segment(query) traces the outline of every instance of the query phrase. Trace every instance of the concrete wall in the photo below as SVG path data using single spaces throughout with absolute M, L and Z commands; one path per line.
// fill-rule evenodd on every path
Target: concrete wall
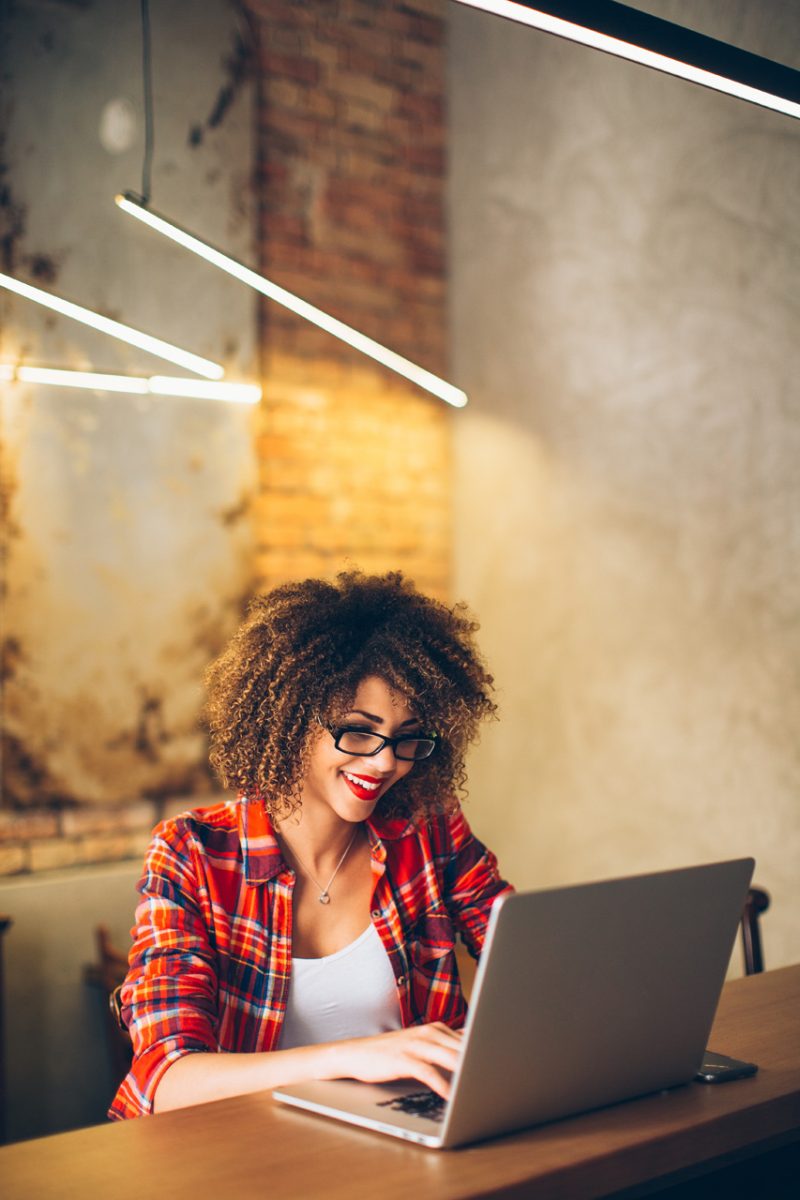
M 127 950 L 146 826 L 152 827 L 161 799 L 209 788 L 204 739 L 198 727 L 202 669 L 236 623 L 254 576 L 254 536 L 248 515 L 256 478 L 252 411 L 221 403 L 122 396 L 14 385 L 2 387 L 3 499 L 8 508 L 3 625 L 7 670 L 3 714 L 6 737 L 0 822 L 0 870 L 43 872 L 38 879 L 7 879 L 0 887 L 0 909 L 14 918 L 6 940 L 6 1042 L 8 1057 L 9 1137 L 24 1137 L 103 1120 L 111 1090 L 100 998 L 83 983 L 82 966 L 95 958 L 93 929 L 102 920 Z M 91 4 L 3 4 L 0 269 L 225 364 L 230 379 L 257 380 L 256 315 L 252 294 L 123 215 L 112 202 L 116 191 L 140 187 L 143 138 L 138 5 L 96 0 Z M 253 87 L 246 52 L 246 30 L 224 0 L 197 5 L 181 0 L 151 4 L 156 130 L 152 204 L 246 260 L 252 258 Z M 137 374 L 180 373 L 179 369 L 0 291 L 0 359 Z M 134 856 L 134 863 L 51 872 L 49 866 Z
M 488 730 L 471 763 L 471 815 L 516 883 L 533 887 L 744 854 L 756 855 L 758 880 L 774 897 L 765 925 L 766 960 L 773 967 L 800 959 L 800 692 L 800 529 L 798 304 L 800 126 L 796 121 L 455 5 L 451 13 L 451 285 L 453 374 L 474 401 L 456 424 L 456 592 L 469 600 L 483 623 L 483 644 L 500 686 L 501 721 Z M 783 61 L 800 46 L 800 11 L 781 2 L 675 2 L 646 5 L 653 12 Z
M 166 795 L 207 786 L 204 742 L 197 725 L 202 668 L 236 622 L 254 570 L 247 506 L 255 484 L 251 409 L 215 402 L 134 397 L 14 384 L 3 387 L 4 497 L 9 510 L 4 633 L 7 667 L 4 803 L 19 806 L 67 801 L 112 804 L 143 794 Z M 140 188 L 143 141 L 141 57 L 138 5 L 98 0 L 89 6 L 20 4 L 5 8 L 2 48 L 4 142 L 2 270 L 224 364 L 231 379 L 256 378 L 253 294 L 121 213 L 113 201 L 116 191 Z M 224 0 L 202 5 L 164 0 L 151 8 L 156 133 L 152 197 L 154 206 L 244 258 L 251 257 L 252 85 L 247 83 L 244 32 Z M 181 374 L 179 368 L 0 291 L 0 359 L 139 374 Z

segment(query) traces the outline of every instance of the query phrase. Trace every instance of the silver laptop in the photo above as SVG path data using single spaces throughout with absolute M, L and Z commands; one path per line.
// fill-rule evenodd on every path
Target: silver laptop
M 281 1102 L 436 1148 L 451 1148 L 689 1082 L 701 1064 L 754 867 L 750 858 L 582 885 L 502 896 L 493 905 L 449 1102 L 443 1104 L 414 1080 L 375 1085 L 346 1079 L 281 1087 L 272 1094 Z

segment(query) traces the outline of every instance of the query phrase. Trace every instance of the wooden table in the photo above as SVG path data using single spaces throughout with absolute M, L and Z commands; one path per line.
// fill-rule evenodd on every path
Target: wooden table
M 252 1200 L 265 1198 L 419 1200 L 493 1196 L 586 1200 L 611 1194 L 643 1195 L 680 1182 L 683 1190 L 672 1194 L 732 1197 L 755 1170 L 761 1183 L 748 1193 L 758 1199 L 798 1195 L 800 1132 L 800 965 L 731 982 L 725 987 L 710 1044 L 716 1050 L 760 1063 L 758 1076 L 722 1085 L 694 1084 L 462 1150 L 439 1152 L 284 1108 L 273 1102 L 267 1093 L 232 1099 L 145 1119 L 81 1130 L 0 1148 L 0 1192 L 5 1200 L 93 1197 L 136 1200 L 152 1195 L 178 1200 L 206 1196 Z M 726 1168 L 712 1183 L 707 1174 L 696 1191 L 686 1178 Z M 781 1191 L 780 1172 L 795 1186 Z

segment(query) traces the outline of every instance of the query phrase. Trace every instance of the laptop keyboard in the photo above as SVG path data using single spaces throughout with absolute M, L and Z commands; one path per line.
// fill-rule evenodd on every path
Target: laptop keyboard
M 442 1097 L 428 1088 L 398 1097 L 378 1102 L 378 1106 L 389 1108 L 393 1111 L 411 1115 L 424 1117 L 438 1123 L 443 1120 L 446 1101 Z

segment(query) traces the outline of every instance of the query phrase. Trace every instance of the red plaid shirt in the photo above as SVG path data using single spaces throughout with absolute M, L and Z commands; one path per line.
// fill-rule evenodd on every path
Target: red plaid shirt
M 168 1065 L 187 1052 L 259 1052 L 276 1048 L 287 1003 L 291 969 L 292 893 L 296 877 L 285 861 L 262 805 L 242 801 L 191 811 L 157 826 L 138 888 L 143 898 L 137 908 L 129 970 L 121 995 L 123 1013 L 133 1038 L 133 1067 L 121 1085 L 108 1115 L 117 1119 L 151 1113 L 156 1088 Z M 461 811 L 414 825 L 403 821 L 373 819 L 367 822 L 374 885 L 371 918 L 385 948 L 395 976 L 403 1026 L 439 1020 L 459 1028 L 466 1014 L 453 947 L 457 929 L 475 958 L 481 950 L 492 902 L 509 887 L 499 876 L 495 856 L 474 837 Z

